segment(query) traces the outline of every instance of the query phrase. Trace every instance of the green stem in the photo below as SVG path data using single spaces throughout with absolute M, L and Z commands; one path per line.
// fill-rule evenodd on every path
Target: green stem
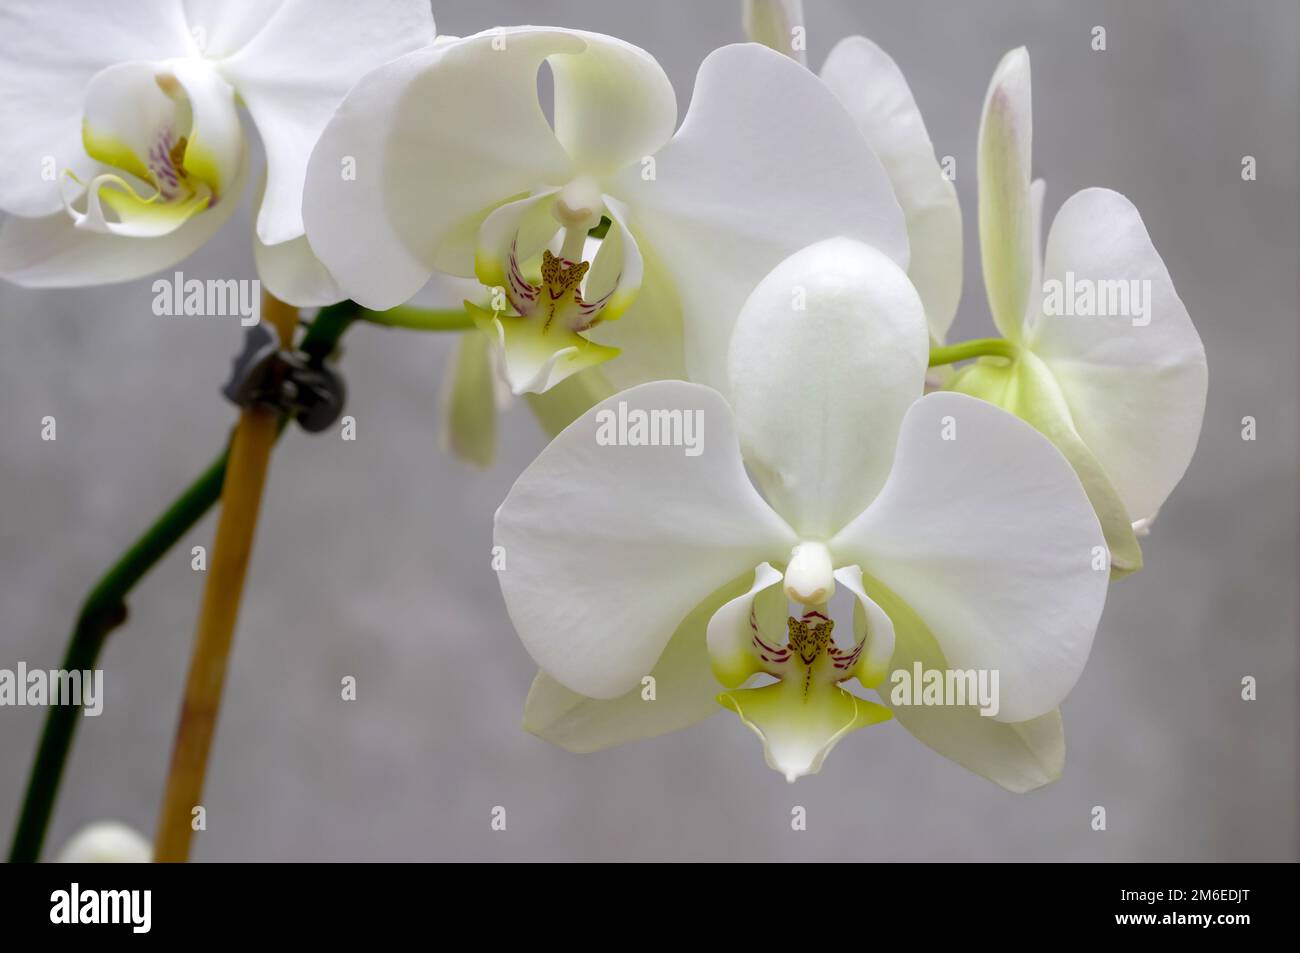
M 147 573 L 219 500 L 228 456 L 224 451 L 117 560 L 84 601 L 61 664 L 64 671 L 93 669 L 108 635 L 127 619 L 126 597 Z M 80 705 L 49 705 L 9 854 L 9 862 L 34 862 L 38 860 L 67 758 L 81 714 Z M 324 308 L 301 340 L 300 349 L 323 358 L 333 351 L 341 335 L 357 317 L 356 305 L 348 303 Z
M 359 318 L 379 325 L 425 331 L 460 331 L 472 329 L 476 326 L 464 309 L 431 310 L 404 306 L 400 306 L 384 311 L 360 310 Z
M 983 356 L 994 356 L 1013 359 L 1018 355 L 1019 348 L 1013 343 L 1002 338 L 987 338 L 967 341 L 952 345 L 932 348 L 930 352 L 929 367 L 936 367 Z
M 126 595 L 175 543 L 204 515 L 219 497 L 226 468 L 225 452 L 206 469 L 104 575 L 84 602 L 61 665 L 64 671 L 92 670 L 109 633 L 127 619 Z M 34 862 L 38 859 L 66 759 L 81 713 L 80 705 L 53 705 L 49 707 L 9 856 L 9 862 Z
M 344 332 L 365 312 L 349 300 L 342 303 L 322 308 L 311 324 L 298 345 L 299 349 L 320 360 L 324 360 L 332 354 Z

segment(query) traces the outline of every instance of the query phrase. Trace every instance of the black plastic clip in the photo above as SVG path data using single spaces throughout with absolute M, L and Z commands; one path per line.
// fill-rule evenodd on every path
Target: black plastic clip
M 231 377 L 223 388 L 223 394 L 239 407 L 261 406 L 271 408 L 281 415 L 293 417 L 308 432 L 322 432 L 339 419 L 346 397 L 346 388 L 341 376 L 325 365 L 322 357 L 280 349 L 276 332 L 266 324 L 260 322 L 248 329 L 241 353 L 234 359 Z

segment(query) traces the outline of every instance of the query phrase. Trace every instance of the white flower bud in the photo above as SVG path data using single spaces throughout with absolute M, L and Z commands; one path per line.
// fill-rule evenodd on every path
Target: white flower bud
M 149 841 L 133 829 L 121 823 L 110 821 L 99 821 L 82 828 L 66 845 L 58 857 L 59 863 L 148 863 L 152 861 L 153 849 Z

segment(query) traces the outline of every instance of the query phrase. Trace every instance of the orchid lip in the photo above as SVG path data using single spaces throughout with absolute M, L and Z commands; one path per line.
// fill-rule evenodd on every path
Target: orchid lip
M 182 163 L 187 142 L 185 135 L 175 139 L 171 128 L 160 129 L 157 139 L 147 155 L 147 164 L 155 185 L 164 199 L 170 201 L 180 193 L 181 185 L 188 177 Z
M 64 207 L 78 229 L 136 237 L 156 237 L 169 234 L 214 205 L 229 184 L 231 170 L 239 164 L 242 138 L 231 90 L 220 77 L 189 61 L 171 60 L 159 63 L 135 62 L 113 65 L 97 74 L 86 91 L 82 122 L 82 144 L 86 154 L 101 165 L 99 171 L 86 183 L 68 171 L 67 178 L 82 187 L 79 195 L 64 195 Z
M 888 709 L 845 690 L 840 684 L 858 676 L 866 637 L 850 650 L 840 648 L 833 639 L 834 620 L 817 608 L 786 619 L 787 635 L 783 645 L 763 631 L 757 607 L 751 607 L 748 619 L 753 657 L 761 672 L 778 679 L 774 684 L 753 688 L 738 688 L 720 694 L 716 701 L 737 714 L 763 741 L 766 762 L 791 782 L 818 771 L 829 752 L 841 738 L 858 728 L 890 719 Z
M 491 312 L 471 306 L 470 315 L 477 325 L 490 335 L 501 357 L 503 374 L 513 393 L 542 393 L 578 371 L 615 357 L 619 349 L 598 344 L 582 336 L 606 315 L 607 306 L 618 303 L 622 271 L 607 288 L 610 274 L 599 251 L 588 260 L 585 255 L 590 221 L 603 206 L 603 197 L 593 184 L 573 183 L 566 190 L 548 187 L 501 205 L 480 224 L 474 273 L 482 284 L 496 290 Z M 596 296 L 588 301 L 593 271 L 599 272 Z M 558 224 L 568 217 L 578 225 Z
M 786 642 L 780 645 L 762 631 L 756 614 L 752 609 L 749 621 L 752 633 L 752 643 L 758 658 L 767 664 L 769 674 L 779 678 L 798 677 L 803 683 L 804 695 L 810 690 L 814 671 L 829 678 L 822 679 L 834 683 L 848 680 L 854 676 L 853 667 L 862 653 L 862 643 L 849 650 L 845 650 L 836 645 L 833 636 L 835 621 L 819 610 L 808 610 L 799 617 L 788 616 Z M 823 658 L 830 663 L 830 669 L 816 663 Z M 803 671 L 797 671 L 801 662 Z
M 535 285 L 524 276 L 518 257 L 517 238 L 512 242 L 509 254 L 507 297 L 519 316 L 544 315 L 543 330 L 549 330 L 557 321 L 573 332 L 586 331 L 599 320 L 601 312 L 617 290 L 618 283 L 598 299 L 589 302 L 583 298 L 582 284 L 591 266 L 590 262 L 553 254 L 549 249 L 544 249 L 541 267 L 541 283 Z

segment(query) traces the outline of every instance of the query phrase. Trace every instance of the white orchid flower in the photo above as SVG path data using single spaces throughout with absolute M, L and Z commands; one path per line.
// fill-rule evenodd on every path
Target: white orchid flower
M 1050 229 L 1044 255 L 1039 239 L 1044 189 L 1041 180 L 1031 184 L 1031 103 L 1029 55 L 1023 48 L 1009 52 L 996 69 L 985 103 L 979 138 L 979 215 L 984 277 L 991 311 L 1004 340 L 1003 357 L 985 357 L 958 372 L 950 387 L 992 401 L 1028 421 L 1055 443 L 1076 469 L 1102 522 L 1117 576 L 1142 568 L 1142 552 L 1136 536 L 1146 534 L 1158 510 L 1183 475 L 1195 450 L 1204 416 L 1207 388 L 1206 355 L 1201 341 L 1136 208 L 1122 194 L 1096 187 L 1077 192 L 1062 205 Z
M 910 247 L 908 274 L 924 302 L 932 340 L 942 344 L 956 314 L 962 283 L 962 219 L 955 186 L 940 164 L 918 106 L 900 67 L 879 46 L 861 35 L 842 38 L 829 53 L 819 75 L 851 115 L 886 172 L 905 217 Z M 806 64 L 806 53 L 803 47 L 806 31 L 801 0 L 744 0 L 743 22 L 747 36 Z
M 135 829 L 116 821 L 98 821 L 85 826 L 70 839 L 59 854 L 57 860 L 61 863 L 151 863 L 153 855 L 153 845 Z
M 707 57 L 700 68 L 690 111 L 676 134 L 677 103 L 669 79 L 649 53 L 609 36 L 557 28 L 519 27 L 492 30 L 401 58 L 363 78 L 328 126 L 309 163 L 306 216 L 310 242 L 350 297 L 376 310 L 402 303 L 437 270 L 478 279 L 499 291 L 491 309 L 471 308 L 499 352 L 514 393 L 541 392 L 623 350 L 625 356 L 605 366 L 616 385 L 686 375 L 724 387 L 722 356 L 738 308 L 763 274 L 788 254 L 811 241 L 840 234 L 868 241 L 905 266 L 907 240 L 903 216 L 883 170 L 840 105 L 819 82 L 788 60 L 752 43 L 722 48 Z M 553 122 L 548 122 L 537 93 L 538 70 L 547 63 L 554 88 Z M 608 228 L 591 260 L 584 255 L 590 232 Z M 355 181 L 338 174 L 343 156 L 355 157 Z
M 1060 774 L 1064 749 L 1057 707 L 1076 681 L 1088 655 L 1107 589 L 1104 539 L 1080 482 L 1059 452 L 1025 423 L 983 401 L 948 392 L 922 396 L 929 347 L 923 305 L 905 273 L 884 255 L 860 243 L 833 238 L 792 255 L 758 285 L 737 320 L 727 362 L 732 405 L 710 387 L 679 381 L 644 383 L 603 402 L 564 430 L 520 477 L 496 515 L 495 541 L 506 561 L 499 576 L 508 611 L 527 650 L 542 669 L 528 700 L 525 725 L 569 750 L 591 750 L 684 727 L 713 712 L 719 699 L 762 737 L 768 762 L 789 779 L 817 771 L 829 750 L 850 730 L 889 717 L 889 710 L 839 687 L 849 678 L 874 687 L 893 668 L 998 670 L 1001 706 L 993 718 L 971 708 L 892 707 L 904 726 L 941 753 L 1013 790 L 1028 790 Z M 852 620 L 837 620 L 831 603 L 838 585 L 852 595 Z M 740 687 L 757 672 L 780 680 L 763 688 Z M 691 426 L 695 442 L 670 445 Z
M 429 0 L 384 0 L 363 4 L 334 0 L 132 0 L 124 4 L 91 0 L 8 0 L 0 9 L 0 118 L 0 209 L 11 213 L 0 229 L 0 277 L 32 287 L 79 286 L 132 280 L 175 264 L 205 243 L 236 210 L 247 181 L 247 138 L 237 108 L 245 106 L 264 143 L 268 167 L 257 214 L 255 250 L 259 272 L 269 291 L 303 307 L 342 298 L 306 242 L 302 220 L 302 191 L 310 148 L 345 93 L 364 72 L 434 39 Z

